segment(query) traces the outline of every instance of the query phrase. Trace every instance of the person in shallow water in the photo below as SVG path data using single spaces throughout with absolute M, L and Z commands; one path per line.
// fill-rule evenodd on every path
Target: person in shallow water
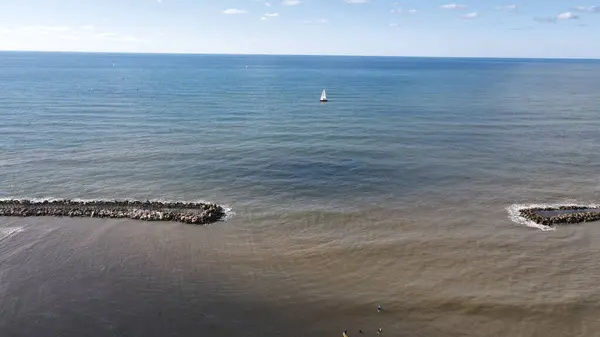
M 343 337 L 348 337 L 347 330 L 344 330 L 342 334 Z

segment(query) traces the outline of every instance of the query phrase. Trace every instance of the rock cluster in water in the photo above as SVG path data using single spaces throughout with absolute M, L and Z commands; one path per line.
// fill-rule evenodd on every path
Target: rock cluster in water
M 208 203 L 169 202 L 117 200 L 113 201 L 74 201 L 66 199 L 64 200 L 47 200 L 43 201 L 19 200 L 0 200 L 0 216 L 28 217 L 33 216 L 58 216 L 104 218 L 125 218 L 148 221 L 176 221 L 188 224 L 202 225 L 215 222 L 222 219 L 225 215 L 224 209 L 219 205 Z
M 520 215 L 525 218 L 539 224 L 547 226 L 552 226 L 560 224 L 571 224 L 596 221 L 600 220 L 600 209 L 586 206 L 559 206 L 557 207 L 541 207 L 524 209 L 520 210 Z M 554 215 L 555 216 L 544 216 L 538 213 L 546 211 L 581 211 Z

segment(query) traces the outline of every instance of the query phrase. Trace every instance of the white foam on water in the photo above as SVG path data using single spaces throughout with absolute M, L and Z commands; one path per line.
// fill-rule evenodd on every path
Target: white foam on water
M 225 217 L 224 215 L 223 221 L 226 221 L 230 219 L 236 215 L 235 211 L 233 211 L 233 210 L 230 206 L 226 205 L 222 205 L 221 207 L 223 208 L 225 212 Z
M 226 221 L 230 219 L 236 215 L 236 214 L 231 206 L 226 204 L 217 204 L 222 207 L 225 213 L 225 215 L 222 219 L 222 221 Z M 188 201 L 184 201 L 182 202 L 200 203 L 209 204 L 214 202 L 207 201 L 202 199 L 195 199 L 197 200 Z M 165 203 L 177 202 L 181 202 L 183 201 L 163 200 L 154 200 Z
M 20 197 L 6 196 L 8 197 L 4 197 L 0 198 L 0 201 L 19 200 L 28 200 L 34 202 L 55 201 L 62 200 L 65 198 L 56 198 L 52 197 L 40 198 L 36 198 Z
M 32 202 L 39 203 L 46 201 L 50 202 L 55 201 L 69 200 L 75 202 L 108 202 L 129 200 L 130 201 L 139 201 L 143 202 L 148 201 L 152 202 L 173 203 L 181 202 L 184 203 L 199 203 L 210 204 L 215 202 L 207 201 L 202 199 L 192 200 L 190 201 L 184 200 L 164 199 L 160 198 L 148 199 L 126 198 L 67 198 L 47 197 L 41 198 L 19 197 L 10 196 L 6 197 L 0 197 L 0 201 L 15 200 L 28 200 Z M 226 206 L 221 206 L 224 208 Z
M 214 202 L 209 201 L 202 199 L 188 200 L 190 201 L 182 200 L 164 199 L 158 198 L 160 199 L 149 199 L 149 201 L 154 202 L 171 203 L 175 203 L 179 202 L 188 203 L 217 204 L 222 207 L 225 213 L 225 215 L 222 219 L 222 221 L 226 221 L 230 219 L 234 216 L 236 215 L 236 214 L 231 206 L 226 204 L 221 204 Z
M 506 208 L 509 214 L 509 218 L 514 222 L 529 227 L 539 229 L 543 231 L 552 231 L 556 230 L 554 227 L 538 224 L 530 220 L 525 218 L 520 215 L 520 211 L 524 209 L 535 208 L 552 208 L 564 206 L 578 206 L 594 208 L 595 207 L 600 207 L 600 204 L 589 204 L 570 202 L 563 203 L 554 203 L 550 204 L 546 203 L 536 204 L 513 204 Z
M 23 231 L 23 227 L 10 227 L 6 228 L 0 228 L 0 241 L 2 241 L 7 238 L 8 238 L 13 235 L 14 235 Z

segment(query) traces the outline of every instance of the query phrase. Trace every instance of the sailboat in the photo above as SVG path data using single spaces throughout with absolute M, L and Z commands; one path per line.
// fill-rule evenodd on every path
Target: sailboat
M 320 99 L 320 102 L 326 102 L 328 101 L 326 95 L 326 93 L 325 88 L 322 92 Z

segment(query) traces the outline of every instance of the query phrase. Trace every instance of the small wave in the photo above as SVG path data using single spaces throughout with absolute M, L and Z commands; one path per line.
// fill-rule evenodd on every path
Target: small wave
M 7 196 L 5 197 L 1 197 L 0 201 L 21 200 L 26 200 L 37 203 L 41 203 L 45 201 L 51 202 L 56 201 L 70 200 L 74 202 L 107 202 L 123 200 L 140 200 L 137 198 L 80 198 L 72 197 L 74 198 L 56 197 L 47 197 L 37 198 L 27 197 Z M 167 199 L 155 198 L 153 199 L 144 199 L 144 201 L 158 202 L 167 203 L 179 202 L 194 203 L 212 203 L 205 200 L 200 199 L 192 201 L 183 200 Z
M 554 227 L 538 224 L 530 220 L 525 218 L 520 215 L 520 211 L 524 209 L 533 208 L 546 208 L 550 207 L 571 206 L 581 206 L 593 208 L 594 207 L 600 207 L 600 204 L 592 204 L 594 203 L 587 204 L 571 202 L 567 202 L 563 203 L 550 203 L 528 204 L 513 204 L 506 208 L 509 214 L 509 218 L 514 222 L 528 227 L 535 228 L 539 229 L 543 231 L 553 231 L 556 229 Z
M 10 227 L 6 228 L 0 228 L 0 241 L 1 241 L 15 234 L 19 233 L 23 231 L 23 227 Z

